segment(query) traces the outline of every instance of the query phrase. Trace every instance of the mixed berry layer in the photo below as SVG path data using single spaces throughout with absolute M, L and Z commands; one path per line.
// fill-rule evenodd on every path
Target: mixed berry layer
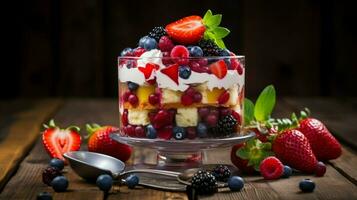
M 211 137 L 224 137 L 237 133 L 241 124 L 242 103 L 244 96 L 244 56 L 238 56 L 222 46 L 218 39 L 214 40 L 204 36 L 208 30 L 214 35 L 214 29 L 210 30 L 209 26 L 205 25 L 205 20 L 198 16 L 190 16 L 170 24 L 165 27 L 155 27 L 148 35 L 141 38 L 136 48 L 127 48 L 122 51 L 118 61 L 119 95 L 119 102 L 121 118 L 121 130 L 128 136 L 154 139 L 155 138 L 169 139 L 174 138 L 178 140 Z M 208 16 L 206 22 L 210 20 Z

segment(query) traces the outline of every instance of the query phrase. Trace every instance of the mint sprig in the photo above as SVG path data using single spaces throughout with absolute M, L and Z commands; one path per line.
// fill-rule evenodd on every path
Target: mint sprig
M 263 90 L 256 101 L 254 109 L 254 115 L 256 120 L 259 121 L 266 121 L 269 119 L 275 105 L 276 101 L 276 93 L 275 89 L 273 85 L 269 85 Z
M 206 30 L 204 34 L 204 39 L 207 39 L 212 40 L 221 48 L 226 48 L 226 47 L 223 41 L 223 37 L 224 39 L 230 32 L 227 28 L 221 27 L 219 26 L 221 22 L 222 18 L 222 14 L 217 14 L 213 15 L 211 10 L 208 10 L 204 16 L 203 19 L 203 23 L 206 27 Z

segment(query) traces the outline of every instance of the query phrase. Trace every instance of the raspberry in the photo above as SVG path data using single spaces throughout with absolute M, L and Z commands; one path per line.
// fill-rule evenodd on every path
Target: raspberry
M 172 124 L 172 120 L 171 116 L 169 112 L 165 110 L 160 110 L 155 116 L 153 120 L 154 122 L 153 124 L 155 129 L 159 129 L 167 125 L 171 125 Z
M 167 36 L 162 36 L 159 41 L 158 46 L 161 51 L 165 52 L 169 52 L 173 49 L 174 45 L 170 38 Z
M 170 57 L 170 52 L 162 52 L 163 54 L 162 62 L 163 64 L 168 66 L 169 65 L 173 64 L 173 62 L 171 58 Z
M 185 46 L 181 45 L 176 45 L 171 51 L 170 56 L 175 58 L 174 61 L 180 65 L 187 65 L 189 62 L 189 58 L 188 60 L 189 55 L 189 51 L 188 50 Z
M 277 179 L 281 177 L 284 171 L 284 167 L 280 160 L 273 156 L 271 156 L 266 158 L 261 162 L 260 167 L 260 172 L 263 177 L 268 180 Z
M 220 104 L 224 104 L 228 102 L 226 101 L 228 101 L 230 97 L 230 93 L 228 91 L 224 91 L 218 98 L 218 103 Z
M 44 183 L 50 186 L 51 182 L 55 177 L 60 176 L 62 175 L 61 171 L 58 169 L 54 167 L 48 167 L 45 169 L 44 170 L 42 174 L 42 179 L 43 183 Z

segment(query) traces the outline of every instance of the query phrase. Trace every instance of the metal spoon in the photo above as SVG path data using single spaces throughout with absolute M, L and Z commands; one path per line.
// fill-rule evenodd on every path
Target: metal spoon
M 111 175 L 114 179 L 118 179 L 128 174 L 135 173 L 146 173 L 166 176 L 176 178 L 181 173 L 175 172 L 162 170 L 148 169 L 136 169 L 125 171 L 125 164 L 121 161 L 113 157 L 106 155 L 98 153 L 83 151 L 73 151 L 73 152 L 64 153 L 64 157 L 68 160 L 71 167 L 79 176 L 87 180 L 91 181 L 95 180 L 98 176 L 103 174 L 107 174 Z M 186 187 L 172 187 L 160 186 L 147 183 L 139 183 L 140 185 L 154 188 L 159 189 L 174 191 L 185 191 Z

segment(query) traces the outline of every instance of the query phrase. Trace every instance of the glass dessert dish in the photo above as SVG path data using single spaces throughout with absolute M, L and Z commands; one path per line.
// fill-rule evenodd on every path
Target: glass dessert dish
M 114 140 L 131 145 L 152 148 L 158 151 L 158 167 L 168 166 L 189 167 L 200 165 L 202 161 L 202 150 L 214 148 L 231 146 L 254 137 L 254 133 L 246 133 L 243 129 L 244 72 L 244 56 L 229 56 L 195 57 L 184 58 L 180 57 L 165 57 L 160 50 L 153 49 L 144 53 L 139 57 L 122 56 L 118 58 L 120 133 L 111 136 Z

